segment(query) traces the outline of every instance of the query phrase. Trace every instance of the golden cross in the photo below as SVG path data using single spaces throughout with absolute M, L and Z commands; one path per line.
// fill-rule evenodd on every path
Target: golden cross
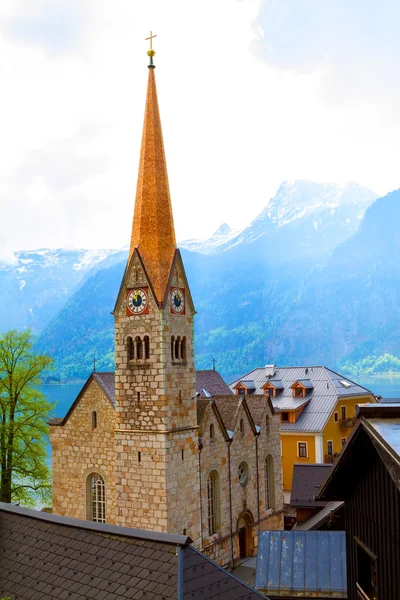
M 150 40 L 150 50 L 154 49 L 152 47 L 152 39 L 158 36 L 156 35 L 152 35 L 152 31 L 150 31 L 150 37 L 144 39 L 147 40 L 145 41 Z

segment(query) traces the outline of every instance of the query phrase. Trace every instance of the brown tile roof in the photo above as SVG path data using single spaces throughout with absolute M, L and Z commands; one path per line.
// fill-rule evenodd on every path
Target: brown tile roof
M 207 393 L 212 396 L 217 395 L 233 395 L 231 390 L 225 382 L 217 371 L 213 370 L 197 370 L 196 373 L 196 393 L 200 393 L 201 397 L 209 397 Z
M 213 398 L 223 421 L 227 430 L 234 431 L 235 428 L 239 410 L 242 400 L 240 396 L 231 395 L 230 397 L 222 396 Z
M 210 600 L 216 598 L 260 598 L 259 594 L 236 579 L 189 545 L 191 540 L 185 536 L 132 529 L 62 517 L 0 503 L 0 592 L 4 595 L 13 595 L 20 600 L 35 598 L 67 600 L 114 600 L 127 599 L 142 600 L 195 599 Z
M 149 73 L 139 168 L 129 259 L 130 260 L 135 249 L 138 248 L 158 302 L 162 304 L 165 296 L 176 248 L 176 242 L 166 162 L 158 103 L 154 69 L 149 69 Z
M 263 416 L 265 412 L 266 408 L 270 403 L 269 401 L 269 397 L 265 395 L 261 396 L 260 394 L 256 396 L 246 396 L 246 401 L 250 412 L 254 422 L 256 426 L 261 426 Z
M 211 400 L 207 398 L 197 398 L 197 424 L 199 427 L 199 435 L 203 434 L 206 418 L 208 411 L 207 409 L 211 406 Z

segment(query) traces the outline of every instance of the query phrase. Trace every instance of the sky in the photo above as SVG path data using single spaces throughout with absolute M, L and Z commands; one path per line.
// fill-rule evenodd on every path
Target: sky
M 120 248 L 129 242 L 134 203 L 147 79 L 147 40 L 151 29 L 157 36 L 154 41 L 157 86 L 177 236 L 178 240 L 209 237 L 223 221 L 236 228 L 243 228 L 263 209 L 282 181 L 301 179 L 336 183 L 357 182 L 382 195 L 399 187 L 400 121 L 400 3 L 394 0 L 154 0 L 0 0 L 0 73 L 1 81 L 0 126 L 0 261 L 11 261 L 15 250 L 49 247 Z

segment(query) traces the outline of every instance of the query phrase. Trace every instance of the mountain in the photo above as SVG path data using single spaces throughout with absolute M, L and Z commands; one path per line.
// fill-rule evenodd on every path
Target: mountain
M 221 250 L 221 247 L 225 247 L 231 240 L 237 238 L 241 231 L 241 230 L 230 228 L 228 224 L 224 223 L 217 229 L 211 237 L 206 240 L 191 239 L 180 242 L 179 247 L 195 252 L 199 252 L 205 254 L 215 253 Z
M 237 235 L 225 224 L 209 239 L 202 243 L 197 240 L 182 242 L 181 247 L 194 251 L 207 254 L 227 251 L 235 246 L 258 243 L 258 248 L 262 250 L 268 246 L 268 253 L 271 260 L 282 263 L 291 260 L 295 257 L 321 257 L 332 251 L 335 247 L 356 232 L 368 206 L 372 204 L 377 197 L 376 193 L 355 183 L 345 185 L 323 184 L 302 180 L 291 182 L 287 181 L 282 183 L 275 197 L 271 198 L 265 208 L 252 223 Z
M 1 292 L 0 309 L 0 332 L 13 328 L 22 328 L 31 327 L 35 332 L 39 332 L 57 313 L 80 285 L 98 269 L 122 260 L 126 253 L 119 250 L 82 250 L 41 249 L 32 251 L 21 251 L 15 254 L 15 261 L 11 264 L 0 263 L 0 286 Z
M 388 353 L 400 357 L 400 339 L 397 334 L 400 327 L 400 190 L 378 200 L 367 209 L 358 231 L 342 243 L 320 263 L 300 255 L 285 264 L 269 260 L 268 253 L 258 251 L 260 239 L 248 244 L 236 245 L 224 252 L 206 255 L 182 250 L 183 257 L 197 312 L 195 330 L 197 368 L 210 368 L 215 356 L 220 373 L 228 379 L 265 363 L 294 364 L 326 364 L 338 368 L 345 360 L 355 360 L 373 353 L 378 355 Z M 99 368 L 112 368 L 113 339 L 111 311 L 115 300 L 125 264 L 121 263 L 100 271 L 86 281 L 45 329 L 39 341 L 40 349 L 55 356 L 59 372 L 64 378 L 83 377 L 90 373 L 94 354 L 104 362 Z

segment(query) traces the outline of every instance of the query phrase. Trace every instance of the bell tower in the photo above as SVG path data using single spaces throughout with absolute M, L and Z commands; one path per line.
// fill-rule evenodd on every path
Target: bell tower
M 150 39 L 148 84 L 136 196 L 129 257 L 114 311 L 115 327 L 116 431 L 116 524 L 173 533 L 186 533 L 196 542 L 200 536 L 199 480 L 194 355 L 194 308 L 180 253 L 177 249 L 155 78 L 154 53 L 151 34 Z

